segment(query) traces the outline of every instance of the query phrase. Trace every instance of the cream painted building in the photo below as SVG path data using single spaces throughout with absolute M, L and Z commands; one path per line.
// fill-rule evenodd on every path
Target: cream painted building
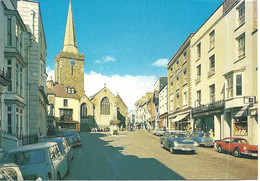
M 170 129 L 183 130 L 188 130 L 192 124 L 190 117 L 191 117 L 190 111 L 191 113 L 191 100 L 190 102 L 191 94 L 191 72 L 190 59 L 191 57 L 190 44 L 193 33 L 191 33 L 184 42 L 179 49 L 175 54 L 168 64 L 167 68 L 168 72 L 168 117 L 170 124 Z
M 192 117 L 194 121 L 194 130 L 200 129 L 206 132 L 213 130 L 214 134 L 214 139 L 218 140 L 228 136 L 238 136 L 248 138 L 249 142 L 255 144 L 257 143 L 256 134 L 257 136 L 257 83 L 257 44 L 255 40 L 257 35 L 256 13 L 257 15 L 256 1 L 225 0 L 194 35 L 191 40 L 191 93 Z
M 226 10 L 230 12 L 223 19 L 225 34 L 223 35 L 226 42 L 223 48 L 224 54 L 225 66 L 223 67 L 224 71 L 223 76 L 225 79 L 225 98 L 224 96 L 225 104 L 225 118 L 222 136 L 237 136 L 246 138 L 251 144 L 258 144 L 258 81 L 257 42 L 257 34 L 258 29 L 257 22 L 257 0 L 253 0 L 251 1 L 232 1 L 233 7 Z
M 153 93 L 151 92 L 147 92 L 142 98 L 135 103 L 135 126 L 139 129 L 147 129 L 147 128 L 151 129 L 152 127 L 151 121 L 152 117 L 152 113 L 153 99 Z

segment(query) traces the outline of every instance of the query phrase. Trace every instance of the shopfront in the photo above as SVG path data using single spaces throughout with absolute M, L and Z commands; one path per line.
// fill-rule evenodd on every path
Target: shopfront
M 214 139 L 219 140 L 221 137 L 221 122 L 224 120 L 222 120 L 224 117 L 224 101 L 218 101 L 213 103 L 205 105 L 201 105 L 192 109 L 192 117 L 194 121 L 193 124 L 193 131 L 195 132 L 200 131 L 207 132 L 205 133 L 213 132 L 214 138 Z

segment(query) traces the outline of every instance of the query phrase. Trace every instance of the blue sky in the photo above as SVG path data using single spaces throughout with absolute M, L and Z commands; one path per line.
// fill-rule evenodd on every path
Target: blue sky
M 224 0 L 72 0 L 72 6 L 79 52 L 85 54 L 85 70 L 86 76 L 100 75 L 111 79 L 116 76 L 123 78 L 130 76 L 138 81 L 142 81 L 138 76 L 151 81 L 149 86 L 145 89 L 140 88 L 144 93 L 152 89 L 156 79 L 161 76 L 167 76 L 167 71 L 166 64 L 170 60 L 181 45 L 191 32 L 195 32 L 219 6 Z M 39 0 L 40 3 L 47 44 L 47 66 L 50 73 L 54 68 L 54 57 L 62 50 L 66 23 L 69 0 Z M 87 94 L 92 94 L 103 86 L 104 82 L 97 83 L 96 89 L 88 92 L 93 86 L 89 84 L 90 81 L 87 77 L 88 82 L 85 86 Z M 125 91 L 115 87 L 114 92 L 123 92 Z

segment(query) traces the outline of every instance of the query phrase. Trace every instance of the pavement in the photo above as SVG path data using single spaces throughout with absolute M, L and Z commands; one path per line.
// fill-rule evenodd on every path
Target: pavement
M 196 154 L 184 153 L 171 154 L 168 150 L 162 149 L 160 146 L 160 138 L 151 134 L 143 130 L 138 130 L 131 132 L 120 132 L 120 134 L 116 136 L 112 136 L 107 133 L 80 133 L 82 143 L 82 147 L 74 148 L 74 160 L 72 160 L 70 174 L 65 177 L 66 180 L 173 180 L 190 179 L 195 180 L 225 179 L 254 180 L 258 178 L 258 159 L 245 157 L 237 158 L 231 155 L 223 153 L 218 153 L 215 148 L 197 147 Z

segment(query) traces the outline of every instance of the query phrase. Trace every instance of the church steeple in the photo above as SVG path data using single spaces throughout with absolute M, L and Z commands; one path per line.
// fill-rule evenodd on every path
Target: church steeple
M 65 33 L 63 49 L 63 52 L 73 53 L 75 54 L 79 54 L 76 39 L 75 28 L 74 24 L 73 15 L 72 11 L 71 0 L 70 0 L 69 5 L 67 20 Z

